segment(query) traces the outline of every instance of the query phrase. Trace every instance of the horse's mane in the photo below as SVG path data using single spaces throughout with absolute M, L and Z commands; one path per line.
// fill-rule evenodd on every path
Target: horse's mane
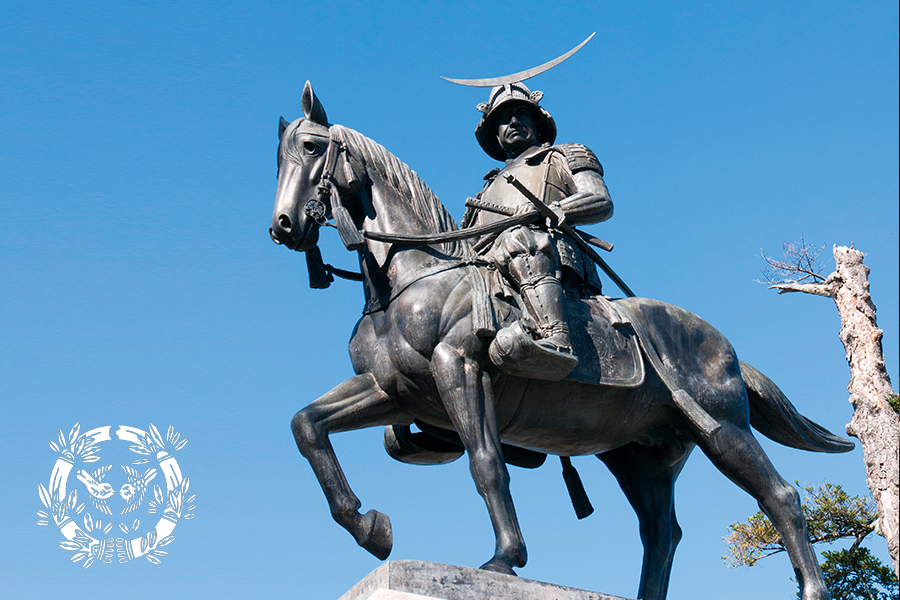
M 356 131 L 340 125 L 331 125 L 331 134 L 348 147 L 367 169 L 372 169 L 402 197 L 407 199 L 414 213 L 427 224 L 432 233 L 453 231 L 458 229 L 457 224 L 435 194 L 422 180 L 417 173 L 378 143 Z M 443 254 L 458 258 L 469 258 L 472 252 L 469 244 L 465 240 L 435 245 Z

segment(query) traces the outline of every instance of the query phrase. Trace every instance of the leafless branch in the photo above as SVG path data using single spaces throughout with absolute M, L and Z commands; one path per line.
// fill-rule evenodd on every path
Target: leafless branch
M 830 284 L 832 279 L 828 278 L 821 283 L 804 284 L 791 282 L 781 283 L 777 283 L 769 286 L 769 289 L 777 289 L 779 294 L 794 292 L 800 292 L 828 297 L 833 297 L 833 288 Z
M 798 241 L 783 243 L 784 256 L 780 259 L 769 257 L 761 249 L 761 256 L 768 265 L 762 272 L 764 280 L 757 280 L 758 283 L 769 284 L 773 287 L 779 287 L 781 293 L 792 291 L 802 291 L 810 293 L 818 293 L 807 289 L 782 289 L 779 285 L 784 284 L 804 285 L 824 283 L 827 278 L 821 274 L 826 265 L 818 259 L 826 246 L 817 247 L 812 244 L 806 243 L 802 235 Z

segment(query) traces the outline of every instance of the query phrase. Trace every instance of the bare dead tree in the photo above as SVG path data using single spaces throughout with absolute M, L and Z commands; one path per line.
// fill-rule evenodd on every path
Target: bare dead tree
M 821 274 L 824 266 L 818 258 L 824 249 L 808 244 L 801 238 L 799 242 L 784 244 L 784 257 L 777 260 L 762 254 L 769 268 L 763 273 L 771 289 L 777 289 L 779 293 L 800 292 L 833 298 L 841 319 L 840 338 L 844 346 L 851 373 L 848 389 L 854 414 L 846 429 L 848 434 L 859 439 L 863 447 L 868 485 L 874 497 L 879 515 L 876 531 L 886 538 L 894 570 L 898 575 L 898 551 L 900 547 L 900 435 L 900 418 L 890 402 L 895 395 L 885 367 L 882 345 L 883 331 L 877 328 L 875 307 L 869 292 L 868 267 L 863 264 L 864 254 L 852 247 L 834 246 L 835 271 L 826 277 Z

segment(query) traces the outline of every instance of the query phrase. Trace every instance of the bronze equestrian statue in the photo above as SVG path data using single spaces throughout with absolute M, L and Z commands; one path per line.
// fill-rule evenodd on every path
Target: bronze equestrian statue
M 358 254 L 366 306 L 349 342 L 355 375 L 296 413 L 291 426 L 299 451 L 308 460 L 326 496 L 332 515 L 365 549 L 384 560 L 392 549 L 389 517 L 372 509 L 363 515 L 328 440 L 332 433 L 385 425 L 385 445 L 394 458 L 420 464 L 440 464 L 468 454 L 472 476 L 490 516 L 497 541 L 492 555 L 482 568 L 511 575 L 528 558 L 510 492 L 507 463 L 534 466 L 548 453 L 561 457 L 596 454 L 614 474 L 639 518 L 644 554 L 638 597 L 647 600 L 665 599 L 674 550 L 682 534 L 674 514 L 673 484 L 694 446 L 698 446 L 722 473 L 753 496 L 781 533 L 805 600 L 830 599 L 806 531 L 797 491 L 778 474 L 752 434 L 751 426 L 780 444 L 810 451 L 843 453 L 853 445 L 801 416 L 772 381 L 739 359 L 729 342 L 708 323 L 681 308 L 651 299 L 561 295 L 552 280 L 559 265 L 548 264 L 558 250 L 536 241 L 536 250 L 518 254 L 540 261 L 535 287 L 546 285 L 561 299 L 577 366 L 559 382 L 509 374 L 494 363 L 490 348 L 505 331 L 535 321 L 532 343 L 565 355 L 565 338 L 554 313 L 515 293 L 530 282 L 528 275 L 498 288 L 496 244 L 512 226 L 530 225 L 535 238 L 563 229 L 567 192 L 587 193 L 599 207 L 587 220 L 606 218 L 611 210 L 592 155 L 578 149 L 572 176 L 588 171 L 595 184 L 545 194 L 557 223 L 543 212 L 522 210 L 493 222 L 484 213 L 460 230 L 434 194 L 412 170 L 378 144 L 347 127 L 329 124 L 324 108 L 307 81 L 302 98 L 303 118 L 279 125 L 278 190 L 270 234 L 276 242 L 306 254 L 313 286 L 326 287 L 333 274 L 351 275 L 324 264 L 316 246 L 321 226 L 334 222 L 346 247 Z M 564 148 L 550 151 L 550 165 L 570 160 Z M 519 181 L 523 195 L 534 191 L 517 179 L 526 175 L 517 170 L 509 184 Z M 491 193 L 492 182 L 481 199 L 487 202 L 509 197 Z M 508 270 L 517 270 L 513 251 Z M 590 288 L 590 277 L 576 284 Z M 410 434 L 414 422 L 422 431 Z

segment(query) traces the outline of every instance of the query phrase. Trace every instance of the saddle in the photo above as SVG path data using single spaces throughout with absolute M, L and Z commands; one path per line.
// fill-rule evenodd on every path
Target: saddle
M 601 295 L 586 296 L 569 289 L 566 294 L 565 316 L 573 349 L 579 361 L 574 370 L 564 368 L 562 373 L 544 359 L 546 352 L 538 349 L 535 340 L 537 336 L 533 324 L 518 307 L 522 306 L 521 298 L 495 270 L 493 277 L 480 270 L 473 275 L 474 329 L 481 336 L 496 335 L 490 353 L 492 361 L 505 373 L 518 377 L 556 381 L 565 379 L 589 384 L 631 388 L 639 386 L 644 382 L 645 370 L 638 338 L 627 312 L 616 305 L 615 301 Z M 499 342 L 504 345 L 502 353 L 494 351 Z
M 566 317 L 570 331 L 570 338 L 579 361 L 578 366 L 565 378 L 585 383 L 618 387 L 636 387 L 643 384 L 645 375 L 644 363 L 640 349 L 638 337 L 626 314 L 610 300 L 601 295 L 588 298 L 567 298 Z

